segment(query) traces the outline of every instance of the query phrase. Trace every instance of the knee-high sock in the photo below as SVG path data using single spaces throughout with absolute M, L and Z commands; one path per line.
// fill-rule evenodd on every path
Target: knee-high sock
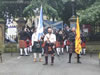
M 30 46 L 30 52 L 32 52 L 32 46 Z
M 37 59 L 37 53 L 33 53 L 35 59 L 36 57 Z
M 66 41 L 68 40 L 64 40 L 64 45 L 66 45 Z
M 51 56 L 51 63 L 54 63 L 54 56 Z
M 83 53 L 86 54 L 86 50 L 87 49 L 83 48 Z
M 60 48 L 56 48 L 58 56 L 60 53 Z
M 42 58 L 42 54 L 40 52 L 39 54 L 39 58 L 41 59 Z
M 20 48 L 20 55 L 23 55 L 23 50 L 24 49 Z
M 61 50 L 62 54 L 64 51 L 64 49 L 62 47 Z
M 72 53 L 69 53 L 69 61 L 71 64 L 71 61 Z
M 27 47 L 27 52 L 30 52 L 30 47 Z
M 68 46 L 66 46 L 66 49 L 68 53 Z
M 44 49 L 42 47 L 42 56 L 44 53 Z
M 48 64 L 48 56 L 45 56 L 45 64 Z
M 24 48 L 25 55 L 29 55 L 28 54 L 27 48 Z
M 77 62 L 80 62 L 80 54 L 77 54 Z

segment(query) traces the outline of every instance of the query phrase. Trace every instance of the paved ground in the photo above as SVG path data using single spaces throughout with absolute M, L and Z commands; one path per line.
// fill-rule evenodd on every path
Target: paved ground
M 0 75 L 100 75 L 100 67 L 98 57 L 97 55 L 93 55 L 91 58 L 89 55 L 83 56 L 81 58 L 82 64 L 77 64 L 76 61 L 75 54 L 73 55 L 72 62 L 71 64 L 67 63 L 68 61 L 68 54 L 65 54 L 59 57 L 56 56 L 55 58 L 55 62 L 54 66 L 51 66 L 50 64 L 47 66 L 41 65 L 45 62 L 44 61 L 42 62 L 38 62 L 34 63 L 33 61 L 33 57 L 32 53 L 30 56 L 22 56 L 22 57 L 15 53 L 15 55 L 14 53 L 12 57 L 8 52 L 7 54 L 3 54 L 3 63 L 0 63 Z

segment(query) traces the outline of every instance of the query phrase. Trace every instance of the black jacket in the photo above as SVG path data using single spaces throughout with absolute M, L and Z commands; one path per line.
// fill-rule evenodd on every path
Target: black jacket
M 27 32 L 22 31 L 19 33 L 20 37 L 20 38 L 18 39 L 23 40 L 29 39 L 29 33 Z
M 71 42 L 75 42 L 75 33 L 71 31 L 69 34 L 69 39 Z

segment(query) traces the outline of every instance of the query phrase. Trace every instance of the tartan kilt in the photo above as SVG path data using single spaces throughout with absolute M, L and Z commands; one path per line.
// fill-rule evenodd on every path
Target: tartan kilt
M 60 47 L 60 42 L 56 41 L 56 48 Z
M 83 49 L 84 48 L 86 47 L 86 44 L 84 43 L 81 44 Z
M 62 42 L 56 41 L 56 48 L 60 47 L 64 48 L 64 42 Z
M 35 53 L 42 53 L 42 47 L 41 46 L 42 42 L 34 42 L 34 44 L 32 48 L 32 52 Z
M 27 44 L 26 41 L 22 40 L 19 40 L 19 47 L 22 48 L 27 48 Z
M 31 39 L 29 42 L 29 46 L 33 45 L 32 44 Z
M 51 44 L 45 43 L 44 52 L 46 54 L 54 54 L 55 52 L 53 48 L 54 44 L 52 42 Z M 50 46 L 52 50 L 50 51 L 49 52 L 49 48 Z
M 44 41 L 41 46 L 43 47 L 41 48 L 44 48 L 46 43 Z
M 67 47 L 68 46 L 70 45 L 70 41 L 68 39 L 66 42 Z

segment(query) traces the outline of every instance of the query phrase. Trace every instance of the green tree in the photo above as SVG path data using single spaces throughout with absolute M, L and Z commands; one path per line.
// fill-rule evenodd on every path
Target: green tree
M 100 2 L 95 2 L 92 6 L 84 10 L 77 11 L 79 12 L 77 13 L 80 17 L 80 22 L 83 24 L 94 24 L 95 25 L 100 23 L 99 19 L 100 21 Z
M 53 9 L 53 6 L 50 6 L 53 4 L 50 4 L 50 0 L 32 0 L 32 2 L 26 7 L 25 8 L 23 12 L 23 13 L 27 13 L 30 12 L 33 16 L 35 14 L 33 10 L 37 9 L 35 8 L 40 8 L 41 4 L 43 6 L 43 10 L 44 14 L 48 16 L 49 17 L 55 18 L 58 14 L 57 15 L 57 11 L 54 7 Z

